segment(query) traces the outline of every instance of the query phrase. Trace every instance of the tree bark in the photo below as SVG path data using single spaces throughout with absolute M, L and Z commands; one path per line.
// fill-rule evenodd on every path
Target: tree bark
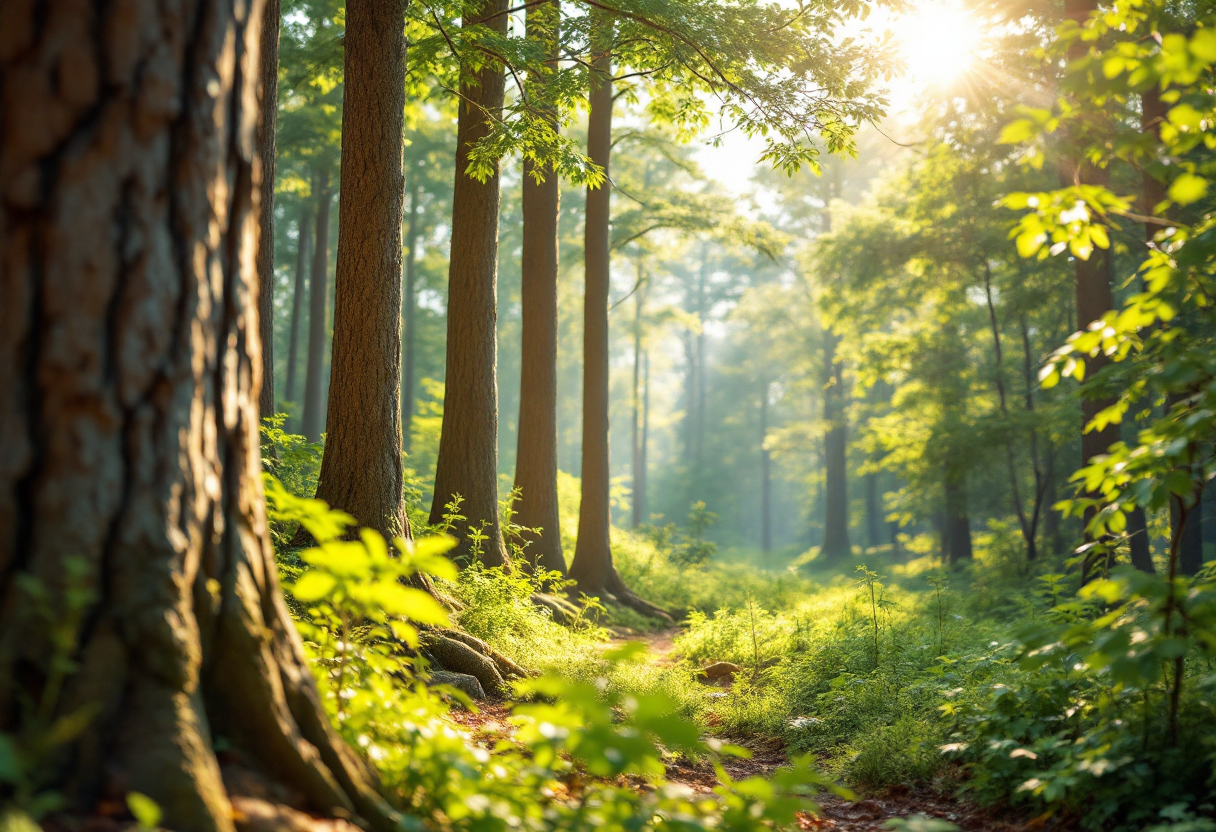
M 409 220 L 406 233 L 403 300 L 403 342 L 401 405 L 402 444 L 404 453 L 410 453 L 412 446 L 412 419 L 414 404 L 416 349 L 416 313 L 417 297 L 416 270 L 418 230 L 422 176 L 421 170 L 415 169 L 410 187 L 410 199 Z
M 327 816 L 357 812 L 376 830 L 394 829 L 398 820 L 373 789 L 369 772 L 332 731 L 281 595 L 267 531 L 260 477 L 257 387 L 260 362 L 256 261 L 256 91 L 263 4 L 214 0 L 183 3 L 81 4 L 47 0 L 38 15 L 6 14 L 0 64 L 4 129 L 0 134 L 0 390 L 0 715 L 0 733 L 46 729 L 53 720 L 96 708 L 80 734 L 52 761 L 45 787 L 61 792 L 68 813 L 90 813 L 98 800 L 139 790 L 160 804 L 164 826 L 182 832 L 231 832 L 234 814 L 211 737 L 222 734 L 247 759 Z M 59 676 L 61 626 L 71 624 L 69 677 Z M 54 620 L 22 585 L 42 585 Z
M 280 19 L 280 0 L 266 0 L 261 28 L 259 97 L 260 113 L 258 132 L 258 153 L 260 183 L 258 204 L 259 228 L 257 261 L 259 325 L 262 344 L 261 376 L 259 391 L 259 413 L 262 420 L 276 413 L 274 380 L 274 207 L 278 72 L 278 54 Z
M 456 494 L 464 498 L 460 513 L 468 519 L 458 523 L 456 556 L 467 558 L 471 553 L 470 527 L 488 535 L 480 559 L 489 566 L 510 566 L 500 526 L 497 487 L 496 291 L 500 187 L 498 165 L 483 183 L 467 174 L 471 149 L 489 132 L 491 122 L 502 110 L 504 98 L 504 67 L 492 62 L 472 76 L 463 78 L 457 128 L 456 172 L 453 197 L 447 326 L 445 401 L 430 523 L 442 523 L 446 505 Z M 508 19 L 506 0 L 469 0 L 463 25 L 485 24 L 494 31 L 505 33 Z
M 328 326 L 328 242 L 332 196 L 330 188 L 330 174 L 328 168 L 321 168 L 315 175 L 317 202 L 314 256 L 309 291 L 309 336 L 305 376 L 304 401 L 302 411 L 301 431 L 309 442 L 319 442 L 323 429 L 322 417 L 326 386 L 323 374 L 323 362 Z
M 299 335 L 303 301 L 307 284 L 308 257 L 311 240 L 312 209 L 310 204 L 306 202 L 302 204 L 297 234 L 297 259 L 290 325 L 285 397 L 286 401 L 295 402 L 296 383 L 299 348 Z
M 316 497 L 352 515 L 360 526 L 374 529 L 389 538 L 411 535 L 404 509 L 400 411 L 402 252 L 405 50 L 404 22 L 407 0 L 348 0 L 346 10 L 343 119 L 334 320 L 326 440 Z
M 569 571 L 578 591 L 592 596 L 604 596 L 649 615 L 670 618 L 664 611 L 641 599 L 625 586 L 613 564 L 610 536 L 609 399 L 609 319 L 611 184 L 607 179 L 599 188 L 588 188 L 586 198 L 585 245 L 584 368 L 582 430 L 582 486 L 576 551 Z M 588 157 L 609 176 L 613 104 L 610 47 L 613 29 L 610 17 L 593 11 L 593 75 L 588 122 Z
M 551 167 L 543 171 L 544 182 L 536 182 L 534 162 L 525 159 L 522 187 L 522 341 L 520 397 L 515 484 L 520 496 L 515 502 L 516 523 L 527 529 L 540 529 L 540 533 L 524 532 L 527 559 L 536 567 L 566 575 L 567 570 L 561 543 L 557 486 L 557 443 L 558 253 L 558 223 L 560 203 L 559 177 Z M 527 38 L 543 45 L 554 69 L 558 51 L 558 3 L 550 1 L 527 9 Z M 544 83 L 545 70 L 534 81 L 538 86 Z M 550 124 L 555 131 L 559 128 L 554 118 Z
M 847 418 L 845 414 L 842 368 L 836 357 L 837 336 L 829 330 L 825 330 L 823 381 L 824 420 L 828 427 L 824 440 L 825 470 L 825 528 L 821 556 L 833 561 L 850 557 L 850 552 L 847 474 Z

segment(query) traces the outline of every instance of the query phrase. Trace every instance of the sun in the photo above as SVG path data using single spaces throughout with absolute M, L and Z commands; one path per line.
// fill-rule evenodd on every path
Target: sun
M 910 80 L 916 83 L 938 86 L 949 84 L 967 72 L 974 62 L 980 38 L 980 25 L 963 7 L 946 0 L 934 0 L 916 6 L 914 10 L 897 23 L 896 31 L 901 57 L 907 69 Z

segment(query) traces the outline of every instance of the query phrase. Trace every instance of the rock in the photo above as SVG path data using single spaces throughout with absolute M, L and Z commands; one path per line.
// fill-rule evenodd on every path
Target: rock
M 434 685 L 447 685 L 463 692 L 472 700 L 485 700 L 486 696 L 481 682 L 474 676 L 467 674 L 444 671 L 431 671 L 429 682 Z
M 735 676 L 740 672 L 741 668 L 733 663 L 725 662 L 716 662 L 702 669 L 701 674 L 707 682 L 717 683 L 723 680 L 727 682 L 733 682 Z

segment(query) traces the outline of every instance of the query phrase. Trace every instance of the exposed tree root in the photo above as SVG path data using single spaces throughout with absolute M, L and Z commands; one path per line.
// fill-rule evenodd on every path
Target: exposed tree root
M 575 623 L 580 617 L 580 610 L 576 605 L 567 599 L 552 594 L 538 592 L 532 594 L 531 599 L 533 603 L 550 611 L 555 622 L 564 626 L 569 626 Z
M 497 651 L 487 643 L 463 631 L 452 629 L 444 629 L 440 634 L 445 637 L 458 641 L 473 649 L 493 661 L 500 674 L 506 679 L 525 678 L 537 675 L 535 671 L 527 670 Z
M 444 633 L 431 631 L 422 634 L 421 641 L 422 647 L 444 670 L 475 676 L 489 695 L 507 699 L 511 694 L 511 690 L 494 660 L 487 655 L 468 645 L 462 640 L 450 637 Z

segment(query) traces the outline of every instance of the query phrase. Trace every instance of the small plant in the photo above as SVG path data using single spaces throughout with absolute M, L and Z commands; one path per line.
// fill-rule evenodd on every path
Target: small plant
M 893 605 L 882 597 L 882 591 L 885 587 L 881 581 L 882 576 L 863 565 L 858 565 L 854 570 L 861 574 L 856 585 L 864 588 L 869 597 L 870 611 L 870 617 L 873 629 L 873 647 L 874 667 L 878 668 L 880 661 L 880 634 L 879 611 Z
M 936 575 L 928 578 L 928 583 L 934 587 L 936 599 L 938 648 L 937 649 L 937 655 L 940 656 L 944 653 L 944 614 L 942 594 L 942 590 L 947 584 L 947 578 L 942 575 Z
M 684 565 L 702 565 L 716 554 L 716 545 L 704 539 L 707 529 L 717 521 L 717 514 L 708 510 L 705 502 L 697 501 L 692 505 L 688 518 L 688 532 L 685 542 L 673 551 L 673 560 Z

